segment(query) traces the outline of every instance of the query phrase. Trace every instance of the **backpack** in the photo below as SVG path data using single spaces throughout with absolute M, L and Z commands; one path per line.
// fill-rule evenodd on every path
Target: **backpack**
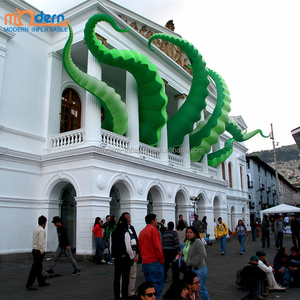
M 242 271 L 244 267 L 240 268 L 239 268 L 236 273 L 236 278 L 235 282 L 238 286 L 243 287 L 244 285 L 244 281 L 242 277 Z

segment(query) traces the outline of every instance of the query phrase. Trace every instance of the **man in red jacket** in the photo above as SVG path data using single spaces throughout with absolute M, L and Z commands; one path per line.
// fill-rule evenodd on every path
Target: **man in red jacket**
M 157 294 L 157 299 L 159 299 L 162 293 L 164 282 L 164 270 L 163 266 L 164 262 L 164 258 L 160 233 L 156 227 L 158 222 L 155 214 L 149 214 L 145 217 L 146 227 L 139 233 L 139 247 L 140 253 L 142 260 L 142 267 L 143 271 L 146 281 L 149 281 L 153 283 Z

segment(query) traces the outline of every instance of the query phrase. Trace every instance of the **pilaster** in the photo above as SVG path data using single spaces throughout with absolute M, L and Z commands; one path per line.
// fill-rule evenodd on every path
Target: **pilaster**
M 96 217 L 103 217 L 109 214 L 111 197 L 87 196 L 83 196 L 81 197 L 75 197 L 77 205 L 76 216 L 76 254 L 92 254 L 93 250 L 94 242 L 92 232 L 94 221 Z
M 180 154 L 183 158 L 183 167 L 186 169 L 190 169 L 191 162 L 190 161 L 190 149 L 189 134 L 185 135 L 182 145 L 180 147 Z M 188 96 L 184 94 L 180 94 L 182 95 L 175 96 L 175 100 L 177 100 L 178 106 L 178 111 L 183 104 L 184 104 L 185 100 L 187 97 Z
M 130 145 L 130 149 L 131 155 L 135 156 L 139 156 L 139 109 L 138 92 L 138 88 L 137 83 L 135 79 L 131 73 L 126 72 L 126 110 L 128 114 L 128 124 L 127 137 L 131 139 Z
M 101 137 L 101 107 L 100 103 L 97 98 L 90 93 L 86 91 L 86 98 L 85 121 L 85 133 L 86 143 L 98 146 L 100 145 Z M 102 71 L 101 67 L 99 63 L 93 55 L 88 51 L 88 55 L 87 72 L 88 74 L 95 77 L 100 80 L 102 79 Z

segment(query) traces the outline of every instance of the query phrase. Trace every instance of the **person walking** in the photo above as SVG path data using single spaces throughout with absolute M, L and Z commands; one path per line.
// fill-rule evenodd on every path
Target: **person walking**
M 227 225 L 223 222 L 221 217 L 219 217 L 218 220 L 218 224 L 216 225 L 215 232 L 215 238 L 220 240 L 221 250 L 221 254 L 224 255 L 226 251 L 226 237 L 228 233 L 228 229 Z
M 268 216 L 264 215 L 261 227 L 262 233 L 262 248 L 265 248 L 265 243 L 267 240 L 267 247 L 270 248 L 270 222 Z
M 55 253 L 54 256 L 52 264 L 48 270 L 44 272 L 48 275 L 53 275 L 54 273 L 54 268 L 60 256 L 63 254 L 67 257 L 69 261 L 72 265 L 74 269 L 72 275 L 78 275 L 82 272 L 81 271 L 78 266 L 72 255 L 72 253 L 70 247 L 69 237 L 68 235 L 67 228 L 63 225 L 61 224 L 61 220 L 59 216 L 54 216 L 52 222 L 57 229 L 58 238 L 59 240 L 59 244 Z
M 235 229 L 235 238 L 237 237 L 239 241 L 240 245 L 240 253 L 241 255 L 246 253 L 244 245 L 246 238 L 247 235 L 248 239 L 250 238 L 246 227 L 241 219 L 239 221 L 238 219 L 238 224 Z
M 173 282 L 177 281 L 179 278 L 179 272 L 178 259 L 176 259 L 177 254 L 179 259 L 180 251 L 180 245 L 177 233 L 174 230 L 174 224 L 171 220 L 167 225 L 167 229 L 163 234 L 162 238 L 163 244 L 163 252 L 165 260 L 164 265 L 164 278 L 166 281 L 167 274 L 170 266 L 172 263 L 172 278 Z
M 162 293 L 164 282 L 164 270 L 163 266 L 164 262 L 164 258 L 160 233 L 156 227 L 158 222 L 155 214 L 149 214 L 145 216 L 146 227 L 139 233 L 139 248 L 142 259 L 142 269 L 146 280 L 154 283 L 155 289 L 157 293 L 157 299 L 159 299 Z
M 127 219 L 128 229 L 128 231 L 130 235 L 130 242 L 131 246 L 134 256 L 138 258 L 139 256 L 138 238 L 135 230 L 134 226 L 131 225 L 131 215 L 127 212 L 123 212 L 121 216 Z M 136 297 L 135 296 L 135 287 L 137 275 L 137 262 L 132 261 L 129 277 L 128 294 L 128 299 Z
M 276 246 L 278 250 L 282 247 L 283 243 L 283 231 L 285 231 L 284 225 L 282 220 L 282 216 L 279 216 L 277 220 L 275 221 L 274 226 L 274 230 L 276 233 L 277 237 L 276 242 Z
M 112 233 L 110 239 L 110 243 L 111 255 L 114 260 L 115 271 L 114 274 L 114 281 L 113 285 L 114 289 L 114 299 L 124 299 L 128 299 L 128 291 L 129 281 L 130 269 L 132 262 L 137 262 L 138 258 L 134 254 L 130 243 L 131 239 L 128 230 L 128 220 L 124 217 L 121 216 L 115 229 Z M 122 276 L 122 298 L 120 296 L 121 289 L 120 286 L 120 280 Z
M 298 220 L 297 220 L 295 215 L 292 215 L 291 222 L 291 224 L 292 240 L 294 247 L 300 248 L 300 235 L 299 237 L 300 224 Z M 298 246 L 297 244 L 298 241 Z
M 102 259 L 105 246 L 104 245 L 103 237 L 104 235 L 103 222 L 100 217 L 96 217 L 94 226 L 93 230 L 92 230 L 95 242 L 96 248 L 95 260 L 98 264 L 107 262 L 103 259 Z
M 197 274 L 197 276 L 200 281 L 200 294 L 203 300 L 209 300 L 210 298 L 205 286 L 207 277 L 207 269 L 205 261 L 205 258 L 207 255 L 205 247 L 199 237 L 197 230 L 193 226 L 189 226 L 186 231 L 186 237 L 185 246 L 183 250 L 183 260 L 185 264 L 187 269 L 192 271 Z
M 26 285 L 27 290 L 31 290 L 33 291 L 38 289 L 32 285 L 37 277 L 38 282 L 40 287 L 49 286 L 50 284 L 46 282 L 42 274 L 43 265 L 43 261 L 45 254 L 46 240 L 46 236 L 45 227 L 47 222 L 47 218 L 43 215 L 38 218 L 38 226 L 33 232 L 33 246 L 32 255 L 34 260 L 29 275 Z

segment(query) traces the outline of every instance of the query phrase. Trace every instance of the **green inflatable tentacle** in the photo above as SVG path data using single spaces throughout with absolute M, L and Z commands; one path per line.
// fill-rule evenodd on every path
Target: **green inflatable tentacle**
M 122 135 L 127 131 L 128 117 L 125 106 L 125 104 L 121 99 L 120 95 L 116 93 L 114 89 L 110 87 L 105 83 L 92 76 L 89 75 L 80 70 L 73 62 L 71 56 L 71 47 L 73 39 L 73 32 L 69 23 L 69 37 L 65 45 L 62 56 L 64 66 L 66 70 L 69 75 L 75 82 L 95 96 L 99 100 L 105 111 L 105 118 L 102 124 L 102 127 L 115 133 Z
M 206 68 L 206 64 L 201 55 L 193 45 L 187 41 L 170 35 L 160 33 L 152 35 L 148 41 L 148 45 L 151 50 L 151 42 L 155 39 L 160 39 L 171 42 L 183 50 L 191 62 L 193 70 L 193 78 L 190 91 L 184 103 L 180 108 L 167 122 L 168 136 L 168 147 L 171 148 L 181 145 L 183 142 L 184 136 L 192 131 L 195 122 L 200 120 L 201 115 L 201 111 L 205 108 L 206 104 L 205 100 L 209 93 L 208 88 L 209 83 L 208 76 L 208 71 Z
M 95 34 L 95 28 L 98 22 L 103 21 L 108 22 L 117 32 L 125 32 L 131 29 L 129 28 L 123 30 L 119 28 L 113 18 L 107 15 L 102 14 L 98 14 L 91 17 L 86 24 L 84 31 L 84 37 L 88 48 L 97 60 L 106 64 L 124 69 L 131 73 L 137 82 L 139 95 L 139 121 L 140 141 L 150 145 L 155 145 L 160 140 L 162 127 L 167 123 L 167 117 L 166 108 L 168 99 L 164 91 L 164 82 L 158 74 L 157 68 L 154 64 L 150 63 L 149 59 L 144 55 L 140 54 L 134 50 L 119 50 L 115 49 L 109 50 L 98 40 Z
M 216 85 L 217 89 L 217 102 L 214 110 L 212 114 L 209 119 L 204 121 L 204 123 L 200 122 L 198 126 L 190 135 L 191 161 L 197 161 L 201 160 L 202 156 L 210 152 L 211 146 L 217 143 L 219 139 L 219 135 L 225 131 L 225 125 L 228 121 L 229 117 L 231 99 L 230 99 L 228 87 L 222 77 L 215 72 L 209 69 L 209 75 L 214 81 Z
M 251 138 L 257 134 L 259 133 L 262 137 L 267 138 L 270 136 L 265 136 L 261 130 L 259 129 L 257 129 L 251 132 L 247 133 L 243 133 L 242 130 L 235 120 L 231 118 L 229 118 L 229 120 L 227 124 L 226 125 L 226 131 L 228 131 L 233 137 L 236 141 L 241 142 L 245 141 Z
M 235 140 L 234 138 L 230 138 L 230 139 L 226 141 L 223 148 L 213 153 L 211 153 L 207 155 L 208 161 L 208 165 L 212 167 L 215 167 L 223 162 L 232 154 L 233 150 L 233 144 Z

